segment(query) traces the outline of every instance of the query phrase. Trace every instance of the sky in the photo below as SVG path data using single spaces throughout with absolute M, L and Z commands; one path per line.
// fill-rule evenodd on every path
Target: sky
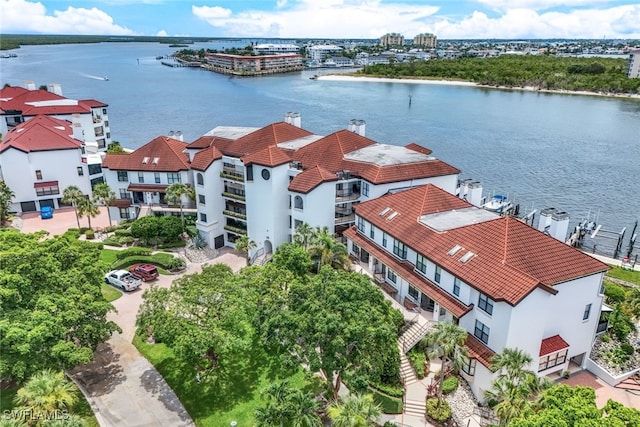
M 216 37 L 346 39 L 362 38 L 375 39 L 389 32 L 397 32 L 409 39 L 420 33 L 433 33 L 440 39 L 536 39 L 547 38 L 640 39 L 640 0 L 361 0 L 136 0 L 0 0 L 0 34 L 136 35 L 143 36 Z

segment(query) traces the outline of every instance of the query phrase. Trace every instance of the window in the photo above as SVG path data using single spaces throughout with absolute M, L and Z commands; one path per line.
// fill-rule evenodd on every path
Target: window
M 154 179 L 156 184 L 160 184 L 161 182 L 160 173 L 156 172 L 154 174 Z
M 413 286 L 409 285 L 409 295 L 416 301 L 418 301 L 419 295 L 419 291 L 415 288 Z
M 455 296 L 459 296 L 460 292 L 460 281 L 456 276 L 454 279 L 453 289 L 453 293 Z
M 475 375 L 476 365 L 476 359 L 472 359 L 467 357 L 465 357 L 463 361 L 463 363 L 461 367 L 464 372 L 470 376 L 474 376 Z
M 583 315 L 583 321 L 584 321 L 588 320 L 590 316 L 590 312 L 591 310 L 592 304 L 587 304 L 585 307 L 585 309 Z
M 357 223 L 357 227 L 360 232 L 364 233 L 365 230 L 363 229 L 365 228 L 364 224 L 364 220 L 362 217 L 358 217 Z
M 425 259 L 422 255 L 418 254 L 417 253 L 416 265 L 416 269 L 423 273 L 423 274 L 426 273 L 426 263 Z
M 119 191 L 120 199 L 125 199 L 129 198 L 129 196 L 126 189 L 124 189 L 120 188 Z
M 199 185 L 204 185 L 204 181 L 202 173 L 198 173 L 196 176 L 198 186 Z
M 490 315 L 492 314 L 494 303 L 494 301 L 486 295 L 484 294 L 480 294 L 479 297 L 478 303 L 478 307 Z
M 387 237 L 386 233 L 383 232 L 382 239 L 382 246 L 386 248 L 387 244 Z
M 362 181 L 362 195 L 368 197 L 369 195 L 369 183 Z
M 246 177 L 247 181 L 253 181 L 253 165 L 250 165 L 246 167 Z
M 123 219 L 128 219 L 129 217 L 129 215 L 128 208 L 120 208 L 119 210 L 120 218 Z
M 375 238 L 375 228 L 373 224 L 371 224 L 370 227 L 370 238 L 373 239 Z
M 389 280 L 395 284 L 397 280 L 397 276 L 396 276 L 395 272 L 393 272 L 390 268 L 387 272 L 387 276 Z
M 126 171 L 117 171 L 117 177 L 119 182 L 128 182 L 128 172 Z
M 93 175 L 98 174 L 102 172 L 102 169 L 100 164 L 89 164 L 88 167 L 89 175 Z
M 78 176 L 83 176 L 84 174 L 83 168 L 80 166 L 77 167 L 77 172 Z
M 394 239 L 394 245 L 393 252 L 394 254 L 402 259 L 406 259 L 407 257 L 407 250 L 406 245 L 399 241 Z
M 54 184 L 54 185 L 43 187 L 35 188 L 37 196 L 54 195 L 60 194 L 59 193 L 59 189 L 58 184 Z
M 201 222 L 205 222 L 205 223 L 207 222 L 207 218 L 206 214 L 202 213 L 200 213 L 200 220 Z
M 568 349 L 564 349 L 555 353 L 551 353 L 551 354 L 540 357 L 539 363 L 539 367 L 538 372 L 560 365 L 564 364 L 566 360 L 567 352 L 568 354 Z
M 181 182 L 181 174 L 179 173 L 167 173 L 167 180 L 168 184 L 179 183 Z
M 206 204 L 205 201 L 205 196 L 203 195 L 198 195 L 198 200 L 199 204 L 205 205 Z
M 107 109 L 105 108 L 102 109 L 103 114 L 107 115 L 105 114 L 107 114 Z
M 294 199 L 294 208 L 302 210 L 303 208 L 303 201 L 301 196 L 297 195 L 296 195 Z
M 144 183 L 144 173 L 142 172 L 138 172 L 138 182 L 140 183 Z
M 37 170 L 35 171 L 36 177 L 37 180 L 41 180 L 43 179 L 42 176 L 42 172 L 41 170 Z
M 434 276 L 434 281 L 439 284 L 441 279 L 441 267 L 437 265 L 436 264 Z
M 104 127 L 109 127 L 109 122 L 105 120 L 104 125 L 106 126 Z M 109 133 L 108 135 L 107 133 L 107 137 L 110 137 Z
M 476 320 L 475 324 L 474 335 L 477 338 L 481 341 L 486 344 L 488 344 L 490 329 L 490 328 L 485 325 L 481 322 L 477 320 Z

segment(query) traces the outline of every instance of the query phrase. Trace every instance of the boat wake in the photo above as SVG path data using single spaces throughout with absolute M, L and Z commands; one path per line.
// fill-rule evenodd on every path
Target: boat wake
M 109 80 L 108 77 L 104 76 L 97 76 L 81 73 L 79 74 L 85 77 L 97 80 L 103 81 L 107 81 Z

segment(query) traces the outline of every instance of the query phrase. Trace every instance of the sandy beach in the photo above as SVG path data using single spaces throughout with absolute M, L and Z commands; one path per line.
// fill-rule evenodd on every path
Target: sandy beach
M 378 82 L 412 84 L 442 85 L 463 86 L 468 86 L 504 90 L 512 90 L 556 94 L 608 97 L 622 98 L 627 99 L 640 100 L 640 94 L 621 94 L 601 93 L 585 91 L 551 90 L 540 89 L 533 87 L 510 87 L 481 85 L 473 82 L 449 80 L 416 79 L 404 78 L 392 78 L 342 75 L 322 75 L 317 77 L 317 80 L 334 81 Z

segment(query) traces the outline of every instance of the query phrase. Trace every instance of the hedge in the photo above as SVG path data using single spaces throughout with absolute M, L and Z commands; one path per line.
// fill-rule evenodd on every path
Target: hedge
M 132 256 L 141 256 L 139 255 L 147 256 L 151 255 L 153 249 L 142 247 L 131 247 L 118 252 L 116 255 L 116 260 L 120 260 Z
M 403 411 L 403 403 L 401 398 L 389 396 L 374 388 L 370 388 L 375 403 L 381 406 L 382 412 L 386 414 L 401 414 Z
M 384 384 L 374 384 L 370 386 L 370 389 L 374 389 L 379 391 L 389 396 L 394 397 L 402 398 L 404 394 L 404 390 L 403 390 L 402 386 L 395 386 Z
M 166 270 L 175 270 L 184 267 L 184 261 L 170 254 L 164 253 L 158 253 L 148 256 L 141 255 L 135 256 L 130 256 L 117 261 L 112 265 L 111 269 L 124 269 L 134 264 L 143 263 L 150 263 Z
M 165 243 L 157 245 L 158 248 L 161 249 L 184 248 L 187 244 L 187 242 L 183 240 L 177 240 L 179 241 Z
M 428 417 L 434 421 L 438 423 L 443 423 L 452 417 L 451 408 L 446 400 L 439 401 L 437 397 L 427 399 L 426 404 L 426 412 Z
M 459 384 L 458 379 L 456 376 L 452 376 L 447 378 L 443 381 L 442 392 L 445 394 L 449 394 L 456 390 Z

